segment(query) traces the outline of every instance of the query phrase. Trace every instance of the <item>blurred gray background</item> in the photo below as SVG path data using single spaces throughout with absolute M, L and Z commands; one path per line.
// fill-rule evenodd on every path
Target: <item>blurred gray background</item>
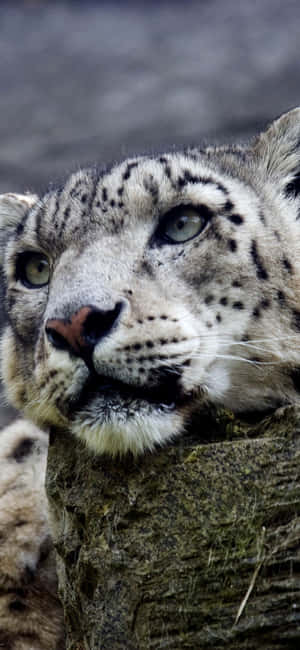
M 282 112 L 300 104 L 299 63 L 300 0 L 224 0 L 148 1 L 68 1 L 12 0 L 0 4 L 0 191 L 45 191 L 50 181 L 56 181 L 78 167 L 94 162 L 109 162 L 137 152 L 204 141 L 245 141 Z M 11 416 L 3 405 L 0 409 L 0 424 Z

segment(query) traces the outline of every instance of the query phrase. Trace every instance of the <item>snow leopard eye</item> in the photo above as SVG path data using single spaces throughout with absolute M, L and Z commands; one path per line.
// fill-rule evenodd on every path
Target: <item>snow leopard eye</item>
M 50 267 L 48 259 L 42 253 L 30 252 L 25 252 L 20 255 L 17 261 L 16 272 L 16 278 L 22 282 L 27 288 L 39 288 L 48 284 L 50 275 Z
M 202 231 L 206 224 L 211 211 L 205 206 L 196 207 L 191 205 L 179 205 L 174 208 L 165 214 L 160 225 L 158 235 L 167 243 L 182 243 L 194 238 Z

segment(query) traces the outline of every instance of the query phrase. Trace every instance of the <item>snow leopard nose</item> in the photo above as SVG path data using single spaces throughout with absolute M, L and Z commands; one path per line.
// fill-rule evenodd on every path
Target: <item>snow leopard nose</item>
M 47 320 L 45 329 L 46 335 L 52 346 L 58 349 L 68 350 L 81 357 L 86 361 L 90 358 L 97 343 L 103 338 L 108 335 L 116 324 L 124 305 L 121 301 L 116 303 L 115 307 L 110 310 L 102 310 L 93 306 L 84 306 L 74 313 L 67 319 L 51 319 Z

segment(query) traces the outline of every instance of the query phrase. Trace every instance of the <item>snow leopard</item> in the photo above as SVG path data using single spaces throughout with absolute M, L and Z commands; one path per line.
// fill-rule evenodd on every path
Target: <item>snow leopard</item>
M 249 144 L 195 147 L 147 155 L 139 155 L 104 168 L 94 167 L 73 172 L 59 187 L 52 186 L 44 196 L 7 194 L 0 196 L 0 245 L 7 323 L 1 342 L 2 371 L 9 398 L 15 407 L 43 429 L 66 430 L 83 441 L 93 453 L 117 456 L 131 452 L 134 456 L 152 450 L 184 433 L 206 401 L 239 412 L 264 411 L 299 402 L 300 382 L 300 107 L 281 116 Z
M 44 486 L 48 440 L 48 436 L 29 422 L 18 419 L 0 432 L 0 648 L 7 650 L 64 650 L 63 618 L 62 609 L 57 593 L 57 581 L 54 554 L 49 525 L 47 503 Z

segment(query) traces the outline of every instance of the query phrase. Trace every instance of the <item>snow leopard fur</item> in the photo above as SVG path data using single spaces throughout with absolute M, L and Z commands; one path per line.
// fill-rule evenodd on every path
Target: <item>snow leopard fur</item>
M 64 650 L 63 618 L 62 609 L 57 596 L 57 583 L 54 553 L 49 528 L 47 503 L 44 485 L 48 440 L 48 436 L 30 423 L 23 420 L 17 420 L 0 432 L 0 648 L 7 650 Z
M 248 146 L 195 148 L 132 158 L 106 169 L 90 168 L 73 173 L 61 187 L 52 189 L 44 196 L 5 194 L 0 197 L 0 243 L 8 324 L 2 337 L 2 372 L 10 401 L 41 428 L 67 429 L 84 441 L 93 452 L 113 455 L 138 454 L 170 440 L 183 432 L 205 399 L 236 411 L 263 410 L 298 402 L 300 386 L 300 187 L 300 108 L 280 117 Z

